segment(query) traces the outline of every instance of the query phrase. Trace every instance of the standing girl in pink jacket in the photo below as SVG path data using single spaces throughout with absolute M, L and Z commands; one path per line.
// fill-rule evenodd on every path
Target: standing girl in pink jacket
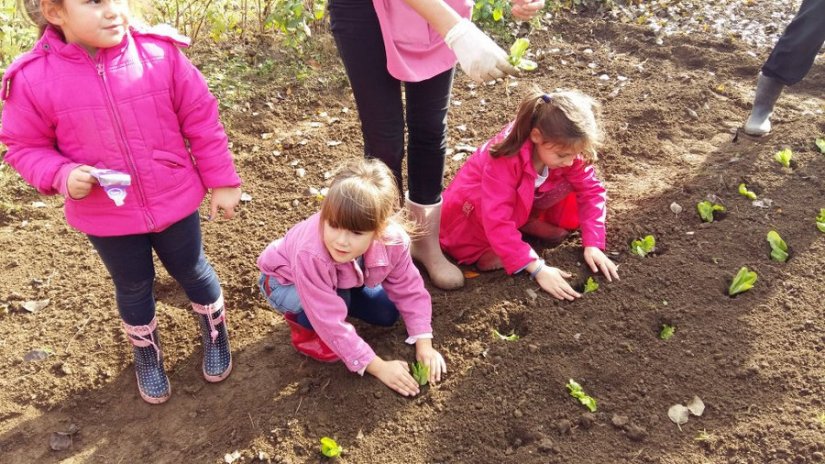
M 606 194 L 604 186 L 597 178 L 593 166 L 602 137 L 597 116 L 598 104 L 589 97 L 577 92 L 564 91 L 550 94 L 535 92 L 522 101 L 516 119 L 474 153 L 460 170 L 445 192 L 440 232 L 440 243 L 445 252 L 464 264 L 474 263 L 483 271 L 503 268 L 511 275 L 525 270 L 546 291 L 558 299 L 572 300 L 580 296 L 566 280 L 571 274 L 546 264 L 522 238 L 522 233 L 553 241 L 560 241 L 572 230 L 581 229 L 585 261 L 593 272 L 602 272 L 608 280 L 618 279 L 617 267 L 603 252 L 605 241 Z
M 318 213 L 291 228 L 284 237 L 272 242 L 258 258 L 258 266 L 262 272 L 258 285 L 271 306 L 283 314 L 291 329 L 292 344 L 300 352 L 321 361 L 332 362 L 341 359 L 351 372 L 372 374 L 390 388 L 405 396 L 418 394 L 419 386 L 410 374 L 405 361 L 386 361 L 379 357 L 346 320 L 349 315 L 375 325 L 392 326 L 400 314 L 407 328 L 407 343 L 416 345 L 416 359 L 428 367 L 430 382 L 440 381 L 447 368 L 444 359 L 432 346 L 431 298 L 410 255 L 410 237 L 393 217 L 399 206 L 399 195 L 392 172 L 378 160 L 353 161 L 338 172 Z
M 4 159 L 41 193 L 64 195 L 67 223 L 86 234 L 110 273 L 124 330 L 133 347 L 138 388 L 143 400 L 155 404 L 167 401 L 172 391 L 164 369 L 157 324 L 153 286 L 155 273 L 152 255 L 153 249 L 169 273 L 181 284 L 198 316 L 204 348 L 202 370 L 207 381 L 218 382 L 230 374 L 232 363 L 220 283 L 203 252 L 198 210 L 207 190 L 211 190 L 211 217 L 221 209 L 229 219 L 240 198 L 240 179 L 234 168 L 225 133 L 218 116 L 217 103 L 198 70 L 178 49 L 187 40 L 156 29 L 140 31 L 131 28 L 127 0 L 24 0 L 28 14 L 41 28 L 41 37 L 32 50 L 19 57 L 4 73 L 0 95 L 5 99 L 0 140 L 9 147 Z

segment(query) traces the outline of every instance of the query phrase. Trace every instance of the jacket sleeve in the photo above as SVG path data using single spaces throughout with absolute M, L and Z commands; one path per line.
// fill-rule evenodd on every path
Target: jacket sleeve
M 232 155 L 228 148 L 228 138 L 219 118 L 217 99 L 212 95 L 202 74 L 177 47 L 170 45 L 171 60 L 173 64 L 173 103 L 183 135 L 188 140 L 191 152 L 197 164 L 198 170 L 205 186 L 209 188 L 226 187 L 237 187 L 242 183 L 234 167 Z
M 567 179 L 573 187 L 576 193 L 577 205 L 581 227 L 582 246 L 593 246 L 604 250 L 606 245 L 606 190 L 602 182 L 597 178 L 595 170 L 592 164 L 586 164 L 579 159 L 565 173 Z
M 365 368 L 376 356 L 374 351 L 356 332 L 353 326 L 345 320 L 348 312 L 344 300 L 336 293 L 328 266 L 309 253 L 299 253 L 295 268 L 295 283 L 302 306 L 309 320 L 317 334 L 344 362 L 351 372 L 358 372 Z
M 16 72 L 14 83 L 5 102 L 2 114 L 2 128 L 0 132 L 0 139 L 8 148 L 4 160 L 22 175 L 24 179 L 42 194 L 51 195 L 58 193 L 67 194 L 66 181 L 70 170 L 79 165 L 62 155 L 56 147 L 55 127 L 38 107 L 31 89 L 22 72 Z
M 393 266 L 382 285 L 389 298 L 396 306 L 405 323 L 408 335 L 412 337 L 427 333 L 432 333 L 432 306 L 431 297 L 425 287 L 420 273 L 413 263 L 409 251 L 409 239 L 397 245 L 388 245 L 388 248 L 393 249 Z
M 538 257 L 535 251 L 522 239 L 522 235 L 514 219 L 518 196 L 519 182 L 521 175 L 518 171 L 518 157 L 501 157 L 490 160 L 486 165 L 482 174 L 481 187 L 482 191 L 481 218 L 485 233 L 493 250 L 501 260 L 505 269 L 508 274 L 513 274 L 523 268 Z

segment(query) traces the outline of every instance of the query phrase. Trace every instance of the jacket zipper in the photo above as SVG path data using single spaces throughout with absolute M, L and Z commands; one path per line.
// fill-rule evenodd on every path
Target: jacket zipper
M 100 76 L 107 100 L 120 140 L 122 147 L 122 152 L 125 156 L 132 173 L 134 186 L 137 191 L 140 205 L 144 215 L 149 231 L 153 231 L 155 227 L 153 219 L 148 209 L 144 191 L 143 191 L 137 169 L 129 148 L 128 142 L 123 130 L 123 126 L 113 100 L 106 76 L 104 66 L 100 57 L 96 63 L 94 63 L 98 74 Z M 98 54 L 102 54 L 101 50 Z

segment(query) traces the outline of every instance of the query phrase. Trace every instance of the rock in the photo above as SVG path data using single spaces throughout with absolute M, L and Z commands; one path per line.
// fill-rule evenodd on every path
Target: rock
M 553 441 L 549 438 L 544 438 L 539 441 L 538 446 L 538 450 L 544 453 L 548 453 L 553 452 L 555 446 L 554 445 Z
M 68 449 L 72 446 L 72 438 L 69 433 L 61 432 L 53 432 L 49 440 L 49 444 L 50 448 L 54 451 L 62 451 Z
M 639 442 L 644 441 L 647 437 L 648 434 L 645 428 L 642 427 L 635 424 L 631 424 L 625 428 L 627 435 L 632 441 Z
M 513 412 L 513 416 L 517 418 L 522 418 L 523 416 L 523 412 L 519 409 L 515 409 Z
M 571 421 L 566 419 L 561 419 L 556 424 L 556 428 L 560 435 L 564 435 L 570 433 L 572 429 L 572 425 L 573 425 Z
M 581 427 L 586 430 L 591 428 L 594 424 L 596 419 L 595 415 L 591 413 L 583 413 L 579 418 L 578 422 Z
M 629 423 L 629 419 L 628 416 L 615 414 L 612 417 L 611 421 L 613 425 L 619 428 L 623 428 L 624 427 Z

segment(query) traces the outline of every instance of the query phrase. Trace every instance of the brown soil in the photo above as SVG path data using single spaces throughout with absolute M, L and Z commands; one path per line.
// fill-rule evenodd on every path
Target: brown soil
M 317 363 L 297 354 L 288 343 L 288 328 L 267 306 L 257 291 L 255 259 L 267 243 L 318 208 L 306 189 L 323 187 L 326 173 L 338 160 L 361 156 L 360 130 L 349 89 L 329 44 L 325 63 L 336 69 L 298 83 L 279 84 L 260 78 L 247 102 L 224 110 L 246 192 L 253 196 L 234 221 L 204 223 L 205 247 L 224 284 L 236 365 L 231 377 L 219 385 L 206 384 L 201 376 L 198 331 L 184 295 L 162 270 L 157 279 L 158 314 L 174 395 L 166 405 L 150 407 L 137 396 L 129 348 L 120 330 L 110 280 L 85 237 L 64 225 L 60 198 L 41 199 L 33 190 L 6 183 L 0 220 L 0 297 L 10 310 L 0 321 L 0 462 L 223 462 L 225 454 L 240 451 L 242 461 L 319 462 L 318 438 L 331 435 L 346 449 L 340 462 L 367 463 L 449 462 L 602 463 L 627 462 L 676 463 L 809 463 L 825 461 L 825 443 L 825 235 L 816 230 L 813 217 L 825 206 L 825 157 L 816 150 L 813 139 L 825 133 L 822 93 L 825 69 L 818 63 L 804 82 L 784 93 L 775 116 L 775 134 L 763 140 L 731 140 L 749 110 L 755 77 L 768 50 L 748 55 L 744 44 L 692 35 L 655 44 L 653 36 L 634 26 L 579 17 L 573 21 L 555 20 L 550 33 L 534 32 L 532 50 L 544 50 L 538 71 L 521 79 L 472 88 L 464 75 L 456 81 L 450 127 L 451 144 L 481 144 L 511 116 L 527 86 L 578 88 L 603 101 L 608 141 L 597 167 L 609 190 L 608 249 L 620 264 L 621 282 L 609 283 L 597 276 L 601 289 L 574 302 L 556 302 L 524 277 L 485 272 L 454 293 L 432 289 L 437 347 L 449 361 L 447 379 L 413 399 L 399 397 L 373 378 L 352 375 L 342 366 Z M 357 326 L 381 356 L 413 360 L 414 352 L 403 343 L 405 331 L 400 324 L 388 330 Z M 556 247 L 535 243 L 548 262 L 574 272 L 577 286 L 588 277 L 577 237 Z M 667 418 L 669 406 L 701 396 L 708 409 L 679 428 Z M 742 265 L 760 273 L 755 288 L 733 299 L 725 294 L 730 280 Z M 712 223 L 701 223 L 694 206 L 711 194 L 728 208 L 725 217 Z M 775 228 L 793 249 L 786 264 L 771 262 L 765 235 Z M 567 379 L 576 379 L 598 402 L 598 411 L 591 415 L 566 392 Z M 629 241 L 654 233 L 659 245 L 656 253 L 644 259 L 628 254 Z M 740 181 L 773 203 L 769 208 L 756 207 L 736 192 Z M 51 433 L 72 431 L 72 447 L 59 453 L 48 448 Z M 771 157 L 783 146 L 794 149 L 795 166 L 783 170 Z M 23 301 L 48 298 L 51 304 L 34 314 L 20 308 Z M 45 360 L 24 362 L 25 353 L 45 347 L 54 352 Z M 662 324 L 676 325 L 675 336 L 666 342 L 657 337 Z M 495 340 L 491 330 L 522 335 L 516 343 Z M 449 155 L 447 180 L 462 163 Z M 685 208 L 681 215 L 670 212 L 673 201 Z

